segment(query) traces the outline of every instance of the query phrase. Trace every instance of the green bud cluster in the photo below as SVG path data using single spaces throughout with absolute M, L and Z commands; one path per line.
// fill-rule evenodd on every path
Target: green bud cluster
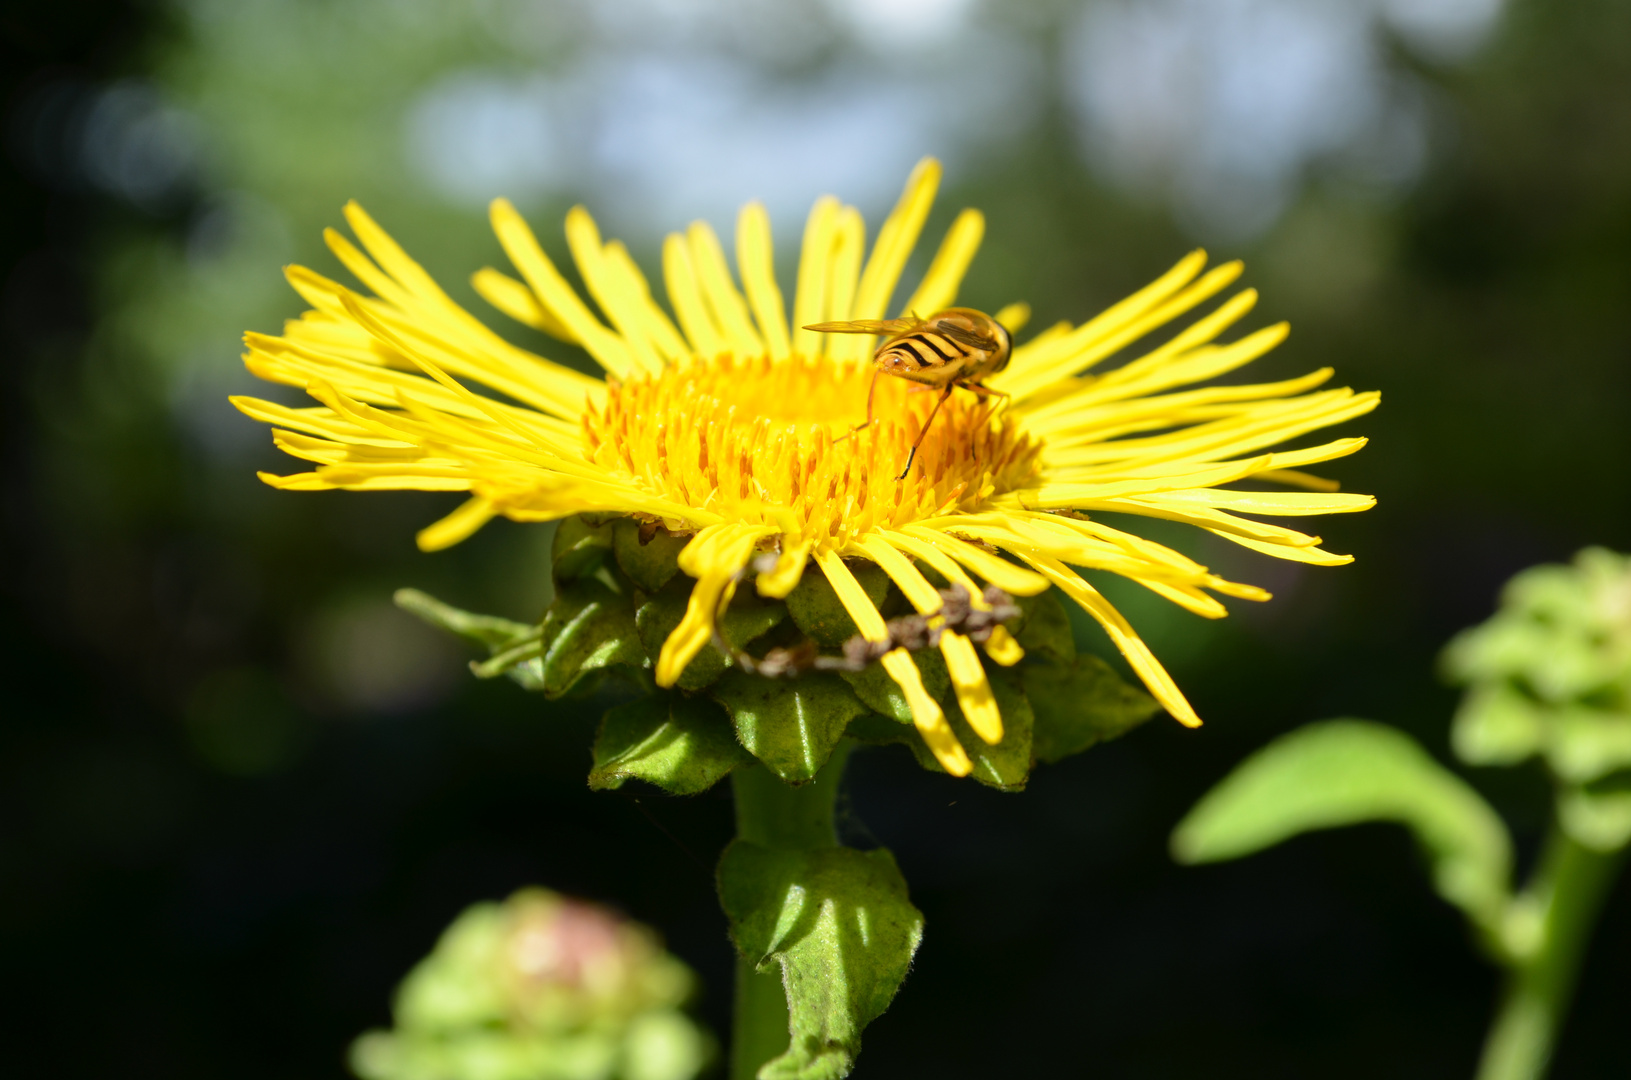
M 786 783 L 810 782 L 845 736 L 865 744 L 905 744 L 925 769 L 941 768 L 915 729 L 905 696 L 877 663 L 858 671 L 816 671 L 775 679 L 748 671 L 717 647 L 705 647 L 686 667 L 672 692 L 656 688 L 649 674 L 664 642 L 684 616 L 693 584 L 676 563 L 687 539 L 629 518 L 578 516 L 558 524 L 553 547 L 554 598 L 538 625 L 461 612 L 412 589 L 397 594 L 400 606 L 488 648 L 490 659 L 471 665 L 480 677 L 506 676 L 551 698 L 593 692 L 609 674 L 622 673 L 647 693 L 606 713 L 594 746 L 590 786 L 612 789 L 635 777 L 677 794 L 699 793 L 755 758 Z M 1155 702 L 1097 657 L 1078 652 L 1065 610 L 1052 591 L 1019 600 L 1021 615 L 1007 625 L 1027 652 L 1023 663 L 1008 669 L 982 657 L 1003 718 L 1004 737 L 995 747 L 982 742 L 961 714 L 944 662 L 933 648 L 914 653 L 927 689 L 939 702 L 974 764 L 974 779 L 1006 791 L 1023 789 L 1036 762 L 1050 763 L 1122 734 L 1159 711 Z M 784 600 L 760 598 L 750 586 L 740 589 L 719 620 L 718 632 L 728 648 L 761 657 L 771 649 L 812 646 L 834 656 L 858 630 L 822 573 L 808 572 Z M 869 561 L 855 560 L 850 569 L 885 618 L 910 613 L 910 606 L 882 570 Z M 938 588 L 948 584 L 924 567 Z
M 1448 675 L 1469 688 L 1453 724 L 1453 745 L 1459 757 L 1472 764 L 1509 765 L 1537 756 L 1543 759 L 1556 780 L 1559 825 L 1577 842 L 1599 851 L 1615 850 L 1631 840 L 1631 559 L 1598 547 L 1582 551 L 1571 565 L 1542 565 L 1522 572 L 1505 587 L 1497 615 L 1453 639 L 1443 656 Z
M 692 1080 L 715 1056 L 712 1039 L 680 1009 L 696 987 L 691 970 L 665 951 L 654 933 L 603 908 L 542 889 L 526 889 L 499 903 L 478 903 L 461 914 L 398 988 L 393 1011 L 395 1030 L 365 1033 L 351 1047 L 351 1068 L 365 1080 Z

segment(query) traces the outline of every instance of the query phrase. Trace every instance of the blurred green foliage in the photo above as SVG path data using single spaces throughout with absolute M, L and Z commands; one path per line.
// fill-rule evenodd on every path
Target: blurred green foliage
M 440 938 L 433 952 L 406 977 L 396 995 L 393 1031 L 366 1033 L 352 1047 L 352 1068 L 365 1080 L 692 1080 L 714 1056 L 713 1040 L 679 1009 L 695 990 L 695 975 L 665 950 L 650 930 L 594 905 L 534 887 L 517 893 L 502 903 L 478 903 L 462 913 Z
M 1438 893 L 1461 908 L 1492 940 L 1499 941 L 1511 891 L 1513 848 L 1503 821 L 1477 792 L 1426 754 L 1414 740 L 1385 725 L 1355 719 L 1313 723 L 1284 736 L 1243 762 L 1193 808 L 1173 832 L 1172 851 L 1180 863 L 1195 864 L 1230 860 L 1261 851 L 1306 832 L 1378 821 L 1407 825 L 1429 857 Z
M 1506 825 L 1486 800 L 1399 730 L 1370 721 L 1342 720 L 1310 724 L 1275 740 L 1238 766 L 1185 816 L 1172 835 L 1174 857 L 1189 864 L 1229 860 L 1266 849 L 1307 831 L 1372 822 L 1398 822 L 1411 829 L 1427 857 L 1439 895 L 1462 909 L 1495 960 L 1510 971 L 1506 999 L 1491 1028 L 1479 1074 L 1480 1080 L 1537 1080 L 1547 1072 L 1572 999 L 1581 957 L 1631 838 L 1631 808 L 1627 792 L 1627 680 L 1631 680 L 1631 559 L 1600 547 L 1579 552 L 1572 565 L 1544 565 L 1522 571 L 1505 587 L 1496 616 L 1458 635 L 1444 651 L 1444 668 L 1469 688 L 1454 721 L 1454 748 L 1468 764 L 1512 766 L 1541 755 L 1556 793 L 1555 822 L 1544 853 L 1521 891 L 1512 885 L 1513 847 Z
M 1580 553 L 1572 565 L 1537 566 L 1518 575 L 1504 590 L 1501 609 L 1493 619 L 1456 637 L 1444 655 L 1446 672 L 1470 688 L 1455 718 L 1453 740 L 1457 754 L 1471 765 L 1514 765 L 1536 755 L 1544 759 L 1558 787 L 1558 821 L 1575 841 L 1595 850 L 1614 851 L 1631 839 L 1631 655 L 1631 558 L 1597 547 Z

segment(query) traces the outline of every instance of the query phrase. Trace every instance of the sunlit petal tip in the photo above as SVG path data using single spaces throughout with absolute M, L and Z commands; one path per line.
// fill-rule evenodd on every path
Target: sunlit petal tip
M 478 496 L 468 500 L 448 515 L 416 533 L 416 544 L 420 550 L 428 553 L 447 549 L 459 543 L 473 534 L 496 515 L 497 510 L 489 500 Z
M 757 592 L 762 596 L 773 599 L 784 599 L 798 584 L 806 568 L 812 545 L 808 542 L 787 547 L 780 556 L 773 570 L 757 575 L 755 583 Z
M 985 653 L 996 663 L 1005 667 L 1010 667 L 1020 662 L 1025 656 L 1025 650 L 1003 625 L 995 626 L 984 645 Z
M 1009 304 L 1000 309 L 993 318 L 1012 334 L 1016 334 L 1029 323 L 1032 313 L 1031 305 L 1020 300 Z

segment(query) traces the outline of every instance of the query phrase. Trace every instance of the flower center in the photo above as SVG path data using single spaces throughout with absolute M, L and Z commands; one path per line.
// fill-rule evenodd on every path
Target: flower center
M 888 375 L 878 375 L 873 401 L 874 425 L 851 432 L 865 421 L 872 366 L 823 358 L 739 359 L 727 355 L 677 364 L 656 375 L 609 381 L 604 409 L 589 408 L 583 419 L 588 456 L 599 466 L 624 472 L 652 493 L 716 512 L 728 521 L 769 524 L 794 537 L 840 546 L 874 528 L 897 527 L 958 509 L 974 512 L 989 497 L 1023 486 L 1035 473 L 1039 443 L 1021 432 L 998 398 L 981 398 L 964 388 L 953 391 L 929 426 L 906 478 L 897 480 L 941 393 Z

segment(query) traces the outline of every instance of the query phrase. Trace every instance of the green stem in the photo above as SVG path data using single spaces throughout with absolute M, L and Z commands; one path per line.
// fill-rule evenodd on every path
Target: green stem
M 1622 852 L 1600 853 L 1578 843 L 1555 828 L 1529 891 L 1544 907 L 1541 942 L 1533 955 L 1513 966 L 1500 1009 L 1487 1037 L 1477 1080 L 1538 1080 L 1546 1074 L 1559 1030 L 1570 1005 L 1585 946 L 1621 862 Z
M 794 788 L 757 763 L 732 773 L 738 839 L 768 847 L 801 850 L 838 846 L 835 818 L 836 795 L 851 743 L 847 739 L 840 742 L 827 765 L 807 784 Z M 737 958 L 730 1070 L 731 1080 L 753 1080 L 762 1065 L 786 1051 L 789 1045 L 789 1015 L 779 972 L 758 973 L 750 959 Z

